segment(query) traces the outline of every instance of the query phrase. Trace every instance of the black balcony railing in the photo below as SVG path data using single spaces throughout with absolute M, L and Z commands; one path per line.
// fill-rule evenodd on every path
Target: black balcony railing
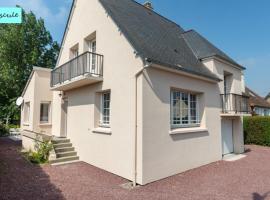
M 90 52 L 86 52 L 71 60 L 57 68 L 53 69 L 51 73 L 51 87 L 53 87 L 57 85 L 73 79 L 82 75 L 90 74 L 94 77 L 102 77 L 103 75 L 103 55 L 98 54 Z
M 221 94 L 222 108 L 222 112 L 225 113 L 241 113 L 245 114 L 249 113 L 249 109 L 248 104 L 249 97 L 247 96 L 236 94 L 228 93 L 230 94 Z

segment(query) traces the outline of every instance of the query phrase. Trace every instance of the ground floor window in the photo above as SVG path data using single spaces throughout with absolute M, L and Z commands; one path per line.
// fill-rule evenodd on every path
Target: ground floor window
M 110 91 L 106 92 L 103 92 L 101 95 L 101 112 L 100 125 L 103 126 L 109 126 L 110 124 L 110 105 L 111 95 Z
M 49 123 L 50 109 L 50 102 L 44 102 L 40 104 L 40 123 Z
M 198 95 L 187 92 L 184 92 L 176 90 L 172 90 L 171 93 L 171 126 L 174 127 L 185 127 L 199 125 L 200 122 L 199 119 L 198 99 Z
M 25 102 L 24 106 L 23 110 L 24 108 L 24 121 L 25 123 L 29 123 L 30 113 L 30 102 Z

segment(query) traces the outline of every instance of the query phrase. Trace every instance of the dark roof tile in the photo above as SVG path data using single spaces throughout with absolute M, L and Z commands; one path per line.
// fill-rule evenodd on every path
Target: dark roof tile
M 107 12 L 140 56 L 144 59 L 149 59 L 159 64 L 177 69 L 216 80 L 220 80 L 217 76 L 204 66 L 194 53 L 193 45 L 189 45 L 186 40 L 190 40 L 183 37 L 186 35 L 184 29 L 175 23 L 163 17 L 157 13 L 132 0 L 99 0 Z

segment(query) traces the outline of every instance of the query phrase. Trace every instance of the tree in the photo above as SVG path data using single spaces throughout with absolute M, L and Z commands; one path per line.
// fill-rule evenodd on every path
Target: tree
M 57 56 L 60 48 L 57 42 L 53 41 L 51 34 L 46 28 L 42 18 L 37 19 L 33 12 L 26 13 L 23 9 L 22 18 L 22 24 L 0 24 L 0 121 L 18 118 L 19 111 L 14 102 L 16 98 L 20 96 L 30 74 L 34 66 L 49 68 L 53 68 L 56 62 Z

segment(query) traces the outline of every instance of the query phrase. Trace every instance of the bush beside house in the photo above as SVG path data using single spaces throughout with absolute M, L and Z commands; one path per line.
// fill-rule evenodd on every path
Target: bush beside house
M 38 164 L 42 164 L 48 162 L 50 152 L 53 148 L 52 143 L 49 141 L 40 142 L 36 141 L 35 147 L 35 151 L 32 151 L 30 150 L 27 155 L 29 160 L 33 163 Z
M 255 116 L 253 117 L 244 117 L 244 138 L 245 144 L 253 144 L 266 146 L 270 146 L 270 117 L 259 116 Z
M 0 122 L 0 137 L 9 135 L 9 129 L 5 124 L 1 124 Z

